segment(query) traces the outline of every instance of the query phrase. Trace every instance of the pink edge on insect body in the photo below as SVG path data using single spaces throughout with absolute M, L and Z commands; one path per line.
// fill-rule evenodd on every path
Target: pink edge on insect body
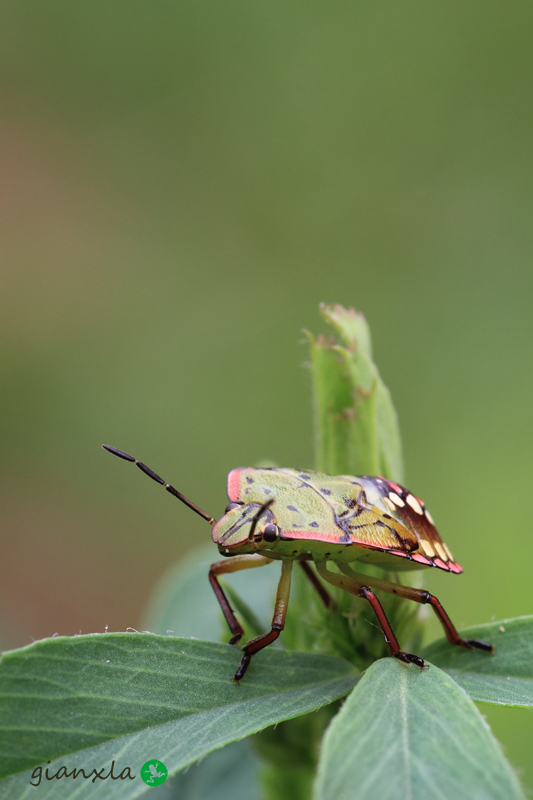
M 338 541 L 338 539 L 318 533 L 315 531 L 303 529 L 282 531 L 281 539 L 296 540 L 309 539 L 314 541 L 321 542 L 335 546 L 340 544 L 350 547 L 351 545 L 363 548 L 369 550 L 373 550 L 386 553 L 390 553 L 404 557 L 408 557 L 408 554 L 402 551 L 392 551 L 375 544 L 358 539 L 353 536 L 350 542 Z
M 388 553 L 395 556 L 400 556 L 408 558 L 416 562 L 426 566 L 434 566 L 447 571 L 452 571 L 453 573 L 460 574 L 463 572 L 463 568 L 456 562 L 450 561 L 448 563 L 444 562 L 438 557 L 431 559 L 420 554 L 414 554 L 396 550 L 387 550 Z
M 389 480 L 387 482 L 389 486 L 391 486 L 395 491 L 396 492 L 401 495 L 404 490 L 401 486 Z
M 410 556 L 413 560 L 417 562 L 426 565 L 431 566 L 433 565 L 432 561 L 428 558 L 424 556 L 418 554 L 414 554 Z M 393 554 L 397 554 L 396 552 Z
M 240 473 L 246 468 L 237 468 L 228 473 L 227 486 L 227 492 L 230 502 L 237 502 L 240 497 Z
M 382 551 L 395 556 L 408 557 L 414 558 L 412 557 L 414 556 L 409 556 L 409 554 L 403 551 L 397 550 L 393 550 L 387 549 L 387 550 Z

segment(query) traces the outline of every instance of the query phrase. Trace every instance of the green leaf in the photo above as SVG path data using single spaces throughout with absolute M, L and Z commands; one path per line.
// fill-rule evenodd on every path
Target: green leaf
M 166 781 L 156 794 L 157 800 L 236 800 L 258 800 L 259 793 L 258 776 L 262 764 L 245 739 L 228 745 L 210 754 L 204 759 Z
M 340 334 L 346 345 L 350 346 L 354 343 L 367 363 L 373 362 L 370 328 L 363 314 L 352 309 L 345 309 L 341 304 L 328 304 L 322 303 L 320 306 L 320 311 L 324 317 L 336 330 Z M 368 373 L 367 380 L 372 380 L 374 376 L 371 370 Z
M 3 655 L 0 665 L 0 776 L 7 776 L 50 760 L 75 766 L 103 767 L 115 759 L 137 771 L 147 759 L 157 757 L 173 773 L 216 749 L 280 721 L 314 710 L 346 694 L 358 680 L 352 666 L 342 659 L 270 649 L 257 656 L 240 686 L 230 680 L 239 662 L 240 650 L 229 645 L 145 634 L 124 633 L 48 639 Z M 128 781 L 114 782 L 113 797 L 129 797 Z M 29 782 L 28 773 L 20 780 Z
M 451 646 L 446 639 L 439 640 L 424 649 L 423 656 L 436 664 L 454 678 L 474 700 L 496 704 L 504 705 L 533 707 L 533 616 L 525 616 L 514 619 L 491 623 L 462 631 L 461 634 L 468 638 L 480 639 L 491 643 L 496 647 L 492 656 L 479 651 L 469 651 L 459 647 Z
M 315 788 L 314 800 L 429 800 L 473 800 L 524 800 L 517 779 L 483 718 L 465 692 L 447 675 L 431 665 L 422 672 L 392 659 L 383 659 L 374 663 L 361 680 L 329 727 L 325 737 Z
M 342 338 L 344 345 L 336 344 L 334 340 L 323 337 L 314 338 L 309 334 L 313 380 L 315 415 L 315 440 L 317 456 L 317 468 L 335 474 L 382 474 L 399 482 L 403 481 L 403 465 L 398 421 L 388 389 L 384 384 L 372 359 L 370 332 L 364 315 L 338 305 L 322 305 L 320 310 L 327 322 L 333 326 Z

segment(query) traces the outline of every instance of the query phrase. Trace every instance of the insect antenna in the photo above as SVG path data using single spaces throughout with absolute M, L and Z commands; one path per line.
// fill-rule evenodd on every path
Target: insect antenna
M 211 524 L 214 525 L 216 520 L 198 507 L 171 485 L 167 483 L 157 474 L 142 462 L 138 460 L 126 453 L 108 445 L 103 444 L 102 447 L 108 452 L 124 460 L 134 463 L 140 470 L 162 486 L 170 493 Z
M 248 536 L 248 542 L 252 543 L 254 539 L 254 535 L 257 524 L 259 520 L 266 510 L 275 502 L 275 498 L 271 498 L 260 507 L 253 518 L 251 527 Z

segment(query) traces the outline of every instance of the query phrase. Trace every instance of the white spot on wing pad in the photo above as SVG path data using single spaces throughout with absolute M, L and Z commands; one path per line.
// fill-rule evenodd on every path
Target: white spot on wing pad
M 384 497 L 383 500 L 386 505 L 391 511 L 395 511 L 395 507 L 393 503 L 388 497 Z
M 440 542 L 435 542 L 435 547 L 442 561 L 447 562 L 449 559 L 447 554 L 444 548 Z
M 390 500 L 397 506 L 400 507 L 404 507 L 405 505 L 404 501 L 394 492 L 390 492 L 389 495 Z
M 435 526 L 435 524 L 431 515 L 427 509 L 425 511 L 425 515 L 427 519 L 430 523 L 431 525 Z
M 423 514 L 423 510 L 420 504 L 416 498 L 412 494 L 408 494 L 406 500 L 407 504 L 418 514 L 421 515 Z
M 422 539 L 420 542 L 420 546 L 426 555 L 430 558 L 434 558 L 436 554 L 434 549 L 431 544 L 428 540 Z

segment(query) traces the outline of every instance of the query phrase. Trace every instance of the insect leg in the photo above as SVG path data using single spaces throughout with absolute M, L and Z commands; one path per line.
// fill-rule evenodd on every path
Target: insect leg
M 209 580 L 214 591 L 224 616 L 232 634 L 229 644 L 237 644 L 245 632 L 236 617 L 223 590 L 218 581 L 217 576 L 242 570 L 266 565 L 272 563 L 272 560 L 258 554 L 246 554 L 232 557 L 221 560 L 212 564 L 209 571 Z
M 271 631 L 249 641 L 243 648 L 243 654 L 241 661 L 233 679 L 238 683 L 244 675 L 250 663 L 252 656 L 260 650 L 267 646 L 277 639 L 281 631 L 284 629 L 290 591 L 292 568 L 293 561 L 282 561 L 281 577 L 278 586 L 275 604 L 274 614 L 272 620 Z
M 325 607 L 335 609 L 336 607 L 336 603 L 319 580 L 309 565 L 307 561 L 299 561 L 300 566 L 311 583 L 319 595 Z
M 374 612 L 385 639 L 387 647 L 391 655 L 404 662 L 414 664 L 423 669 L 426 663 L 419 656 L 401 651 L 397 640 L 379 600 L 369 586 L 365 576 L 357 576 L 357 580 L 353 578 L 328 571 L 326 561 L 316 563 L 317 571 L 325 580 L 334 585 L 368 601 Z M 361 577 L 364 581 L 360 582 Z
M 446 636 L 451 643 L 469 649 L 478 649 L 492 653 L 494 648 L 491 644 L 480 640 L 467 639 L 459 635 L 451 620 L 438 599 L 427 591 L 390 582 L 379 578 L 364 576 L 355 572 L 347 565 L 339 564 L 339 568 L 347 575 L 356 580 L 364 579 L 366 583 L 374 588 L 423 604 L 430 604 L 435 612 L 444 629 Z

